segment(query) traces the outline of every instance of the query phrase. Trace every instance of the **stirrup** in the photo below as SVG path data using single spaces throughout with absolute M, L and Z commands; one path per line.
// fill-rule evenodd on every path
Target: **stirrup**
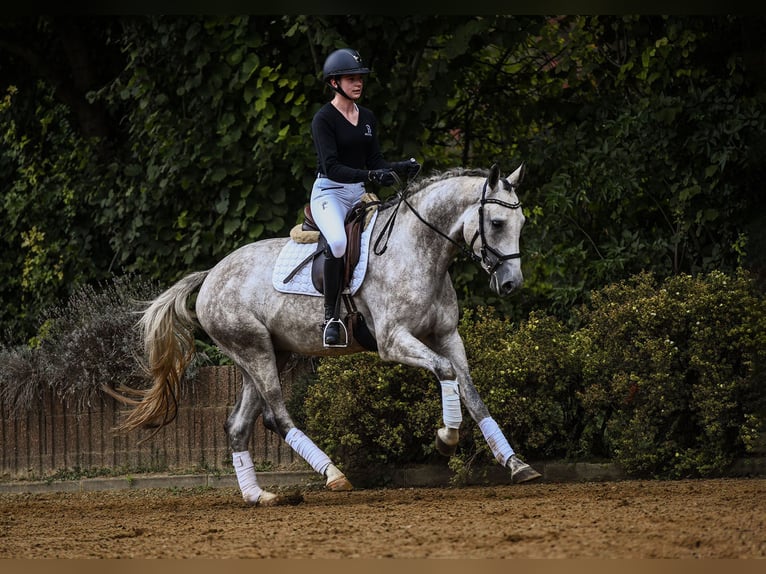
M 323 330 L 323 346 L 326 348 L 344 348 L 348 347 L 348 332 L 344 323 L 344 322 L 339 319 L 329 319 L 325 324 Z M 326 339 L 326 333 L 328 326 L 333 323 L 337 323 L 342 327 L 343 336 L 339 338 L 342 340 L 337 344 L 327 344 Z M 339 336 L 340 334 L 340 328 L 339 330 Z

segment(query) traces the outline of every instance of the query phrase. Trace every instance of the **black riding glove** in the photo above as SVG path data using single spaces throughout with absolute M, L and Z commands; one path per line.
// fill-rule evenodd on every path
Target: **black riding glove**
M 416 176 L 419 172 L 421 168 L 420 164 L 413 158 L 411 158 L 408 160 L 402 161 L 391 164 L 393 169 L 398 172 L 406 175 L 407 179 L 410 179 Z
M 368 171 L 368 180 L 375 183 L 379 184 L 383 186 L 390 186 L 394 184 L 396 180 L 393 171 L 390 169 L 379 169 L 375 170 Z

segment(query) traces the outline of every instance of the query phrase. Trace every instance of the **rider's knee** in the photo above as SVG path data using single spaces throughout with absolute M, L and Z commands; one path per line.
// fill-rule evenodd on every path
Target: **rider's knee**
M 327 244 L 329 250 L 335 258 L 339 258 L 344 256 L 346 249 L 346 243 L 345 239 L 343 240 L 328 241 L 328 246 Z

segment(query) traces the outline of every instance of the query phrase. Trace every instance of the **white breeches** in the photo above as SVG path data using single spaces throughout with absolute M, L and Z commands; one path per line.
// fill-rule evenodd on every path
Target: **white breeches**
M 334 257 L 339 258 L 345 254 L 347 244 L 344 221 L 347 214 L 355 204 L 359 202 L 366 190 L 363 183 L 344 184 L 325 178 L 320 177 L 315 180 L 312 191 L 310 203 L 312 215 L 316 224 L 325 238 Z

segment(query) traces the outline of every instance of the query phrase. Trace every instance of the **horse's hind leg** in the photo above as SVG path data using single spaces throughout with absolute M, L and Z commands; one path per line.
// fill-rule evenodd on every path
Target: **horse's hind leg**
M 333 463 L 329 456 L 323 451 L 307 436 L 295 426 L 285 407 L 280 388 L 268 394 L 265 401 L 264 410 L 274 425 L 275 429 L 291 448 L 300 456 L 318 473 L 326 478 L 326 488 L 335 491 L 353 490 L 352 485 L 345 476 Z
M 326 477 L 326 485 L 331 491 L 351 490 L 352 486 L 343 473 L 334 465 L 329 457 L 320 449 L 299 429 L 295 425 L 286 408 L 280 384 L 277 358 L 271 348 L 268 353 L 264 352 L 253 353 L 251 349 L 245 361 L 239 356 L 237 362 L 244 373 L 242 398 L 227 422 L 227 429 L 232 447 L 245 452 L 251 436 L 253 424 L 259 412 L 263 412 L 265 425 L 278 434 L 317 472 Z
M 243 377 L 242 391 L 234 407 L 225 424 L 225 429 L 229 437 L 230 445 L 232 449 L 232 461 L 243 498 L 249 504 L 268 506 L 279 504 L 280 500 L 276 494 L 263 490 L 258 483 L 253 462 L 247 446 L 252 435 L 254 422 L 262 410 L 263 404 L 252 379 L 246 372 L 242 371 Z

